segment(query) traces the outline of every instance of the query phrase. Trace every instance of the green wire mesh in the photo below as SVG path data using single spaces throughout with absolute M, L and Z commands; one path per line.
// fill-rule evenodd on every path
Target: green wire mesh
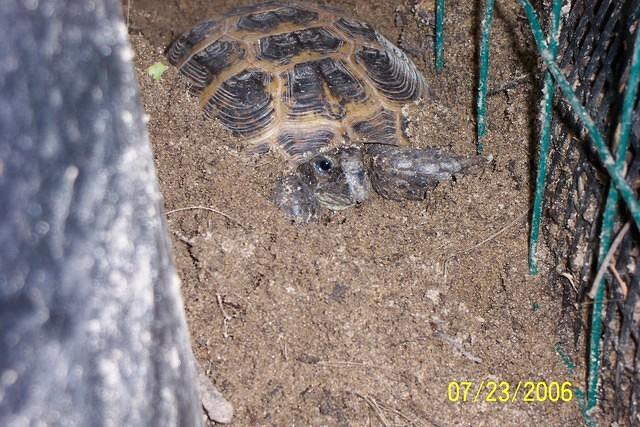
M 640 164 L 638 141 L 640 122 L 638 116 L 637 85 L 640 73 L 638 32 L 640 0 L 575 0 L 564 19 L 558 64 L 551 60 L 555 56 L 546 46 L 532 7 L 526 0 L 519 0 L 528 16 L 542 57 L 563 93 L 564 99 L 556 104 L 559 111 L 551 128 L 555 130 L 548 186 L 552 191 L 547 201 L 549 216 L 546 234 L 557 265 L 553 281 L 564 286 L 565 307 L 584 305 L 591 308 L 588 354 L 589 371 L 584 409 L 588 412 L 597 406 L 620 422 L 639 423 L 638 404 L 640 400 L 640 349 L 640 306 L 638 302 L 640 283 L 637 186 Z M 607 259 L 613 238 L 625 223 L 637 227 L 621 238 L 619 248 L 611 250 L 612 262 Z M 575 311 L 576 333 L 581 329 L 582 313 Z M 618 196 L 622 196 L 625 206 L 618 206 Z M 605 273 L 608 267 L 612 274 L 597 274 L 602 269 Z M 616 151 L 615 161 L 610 151 Z
M 485 0 L 485 6 L 483 19 L 481 25 L 480 63 L 479 70 L 479 80 L 477 102 L 477 153 L 482 155 L 483 149 L 483 144 L 482 140 L 486 134 L 486 102 L 488 86 L 489 54 L 490 32 L 493 18 L 494 0 Z
M 604 398 L 613 411 L 613 418 L 640 425 L 640 245 L 637 232 L 640 227 L 640 207 L 637 191 L 640 181 L 640 121 L 637 95 L 640 67 L 640 0 L 575 0 L 566 4 L 567 11 L 561 42 L 559 36 L 563 0 L 551 0 L 549 29 L 551 34 L 546 40 L 534 9 L 529 0 L 517 0 L 527 15 L 539 53 L 546 66 L 541 117 L 538 163 L 532 214 L 529 260 L 531 274 L 537 274 L 537 254 L 546 185 L 554 188 L 549 209 L 552 225 L 547 228 L 565 230 L 547 233 L 552 238 L 549 244 L 556 255 L 557 271 L 551 273 L 559 283 L 562 277 L 573 277 L 570 290 L 564 282 L 565 308 L 593 301 L 589 334 L 587 394 L 581 400 L 588 424 L 594 423 L 587 414 Z M 486 131 L 486 101 L 489 60 L 489 42 L 494 0 L 485 0 L 481 31 L 477 104 L 477 151 L 481 154 Z M 552 116 L 555 86 L 559 87 L 564 99 L 555 103 L 562 117 Z M 550 184 L 546 176 L 552 131 L 554 145 Z M 436 69 L 442 66 L 441 45 L 436 50 Z M 615 228 L 620 235 L 616 240 L 620 248 L 611 246 Z M 601 387 L 603 370 L 607 373 L 608 387 Z M 562 49 L 562 62 L 556 63 L 558 43 Z M 436 47 L 443 37 L 441 27 L 436 33 Z M 575 312 L 576 326 L 581 324 L 581 313 Z M 633 222 L 636 226 L 629 235 L 623 234 Z M 612 390 L 613 397 L 606 398 L 606 389 Z M 618 198 L 624 201 L 624 208 L 619 206 Z M 610 269 L 616 274 L 602 274 Z M 570 268 L 560 272 L 563 264 Z
M 624 96 L 622 115 L 619 127 L 616 155 L 616 169 L 619 173 L 623 173 L 624 161 L 627 150 L 631 125 L 631 117 L 637 93 L 640 70 L 640 31 L 636 31 L 636 35 L 629 77 Z M 589 391 L 588 410 L 596 406 L 597 388 L 599 379 L 600 347 L 600 341 L 602 325 L 602 310 L 605 287 L 603 280 L 599 279 L 594 285 L 596 290 L 592 315 L 590 346 Z M 618 192 L 610 185 L 603 218 L 603 223 L 600 238 L 600 246 L 598 256 L 598 269 L 603 268 L 606 256 L 610 249 L 612 232 L 618 211 Z
M 537 252 L 539 237 L 540 221 L 542 213 L 542 205 L 547 173 L 547 165 L 551 132 L 551 126 L 552 110 L 555 88 L 551 72 L 547 70 L 544 77 L 543 100 L 543 109 L 542 109 L 537 173 L 535 187 L 531 226 L 529 252 L 529 264 L 530 274 L 537 275 Z M 556 56 L 560 27 L 560 17 L 563 0 L 553 0 L 549 27 L 551 32 L 548 43 L 551 55 L 554 61 Z
M 571 86 L 556 63 L 554 57 L 544 39 L 542 29 L 538 21 L 533 8 L 527 0 L 518 0 L 525 10 L 537 45 L 541 56 L 563 94 L 587 131 L 601 163 L 608 173 L 617 190 L 626 203 L 636 225 L 640 225 L 640 204 L 637 199 L 634 191 L 626 181 L 621 172 L 617 170 L 614 159 L 598 128 L 586 109 L 574 92 Z
M 435 41 L 435 68 L 436 72 L 440 72 L 444 66 L 444 45 L 443 41 L 444 13 L 444 0 L 437 0 L 436 13 Z

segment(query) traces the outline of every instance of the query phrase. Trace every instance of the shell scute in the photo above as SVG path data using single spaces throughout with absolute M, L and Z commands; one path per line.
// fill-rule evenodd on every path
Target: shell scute
M 274 108 L 272 95 L 267 89 L 271 80 L 271 75 L 265 71 L 254 69 L 248 69 L 224 81 L 206 104 L 204 113 L 208 116 L 216 116 L 224 126 L 237 135 L 247 137 L 257 135 L 274 120 Z
M 414 64 L 407 56 L 367 23 L 341 16 L 329 8 L 274 1 L 240 8 L 224 14 L 222 18 L 205 21 L 179 37 L 168 51 L 167 56 L 191 82 L 193 90 L 200 93 L 200 102 L 207 117 L 216 117 L 225 128 L 245 139 L 248 152 L 262 154 L 275 149 L 295 164 L 321 151 L 339 144 L 373 142 L 396 145 L 406 143 L 403 129 L 406 125 L 400 109 L 420 98 L 426 91 L 426 83 Z
M 254 13 L 271 10 L 276 8 L 280 8 L 290 6 L 285 2 L 275 0 L 271 0 L 251 5 L 240 6 L 234 7 L 223 13 L 223 17 L 227 18 L 232 17 L 242 16 L 247 14 Z
M 186 61 L 180 69 L 181 73 L 188 77 L 192 84 L 194 91 L 198 92 L 206 87 L 224 70 L 245 58 L 246 52 L 242 44 L 238 41 L 221 38 L 212 43 L 202 50 L 193 55 L 190 59 Z
M 349 36 L 353 38 L 362 38 L 368 41 L 372 42 L 376 42 L 379 36 L 377 32 L 373 28 L 370 24 L 342 17 L 336 21 L 336 26 L 342 31 Z
M 381 38 L 383 48 L 379 49 L 365 46 L 358 48 L 355 54 L 356 62 L 362 65 L 375 86 L 388 100 L 400 103 L 405 103 L 419 99 L 424 91 L 424 80 L 415 66 L 401 51 L 385 39 Z
M 172 65 L 177 65 L 187 56 L 188 56 L 192 48 L 218 29 L 219 26 L 217 20 L 206 20 L 196 25 L 189 31 L 181 35 L 172 45 L 166 54 L 169 61 Z
M 288 117 L 295 120 L 299 117 L 310 115 L 319 115 L 336 119 L 341 118 L 340 113 L 332 111 L 331 106 L 326 98 L 322 79 L 319 73 L 317 61 L 308 62 L 297 64 L 291 69 L 283 74 L 284 84 L 284 89 L 283 100 L 288 109 Z
M 277 9 L 268 11 L 251 13 L 241 17 L 238 22 L 237 26 L 239 30 L 266 33 L 276 30 L 281 24 L 290 23 L 299 25 L 312 22 L 318 20 L 318 13 L 295 7 L 282 7 Z
M 365 100 L 367 96 L 365 89 L 361 81 L 354 76 L 342 60 L 335 60 L 332 58 L 325 58 L 317 62 L 322 76 L 326 82 L 330 91 L 334 97 L 339 98 L 341 103 L 358 102 Z
M 325 147 L 329 146 L 331 142 L 335 139 L 335 133 L 328 129 L 310 130 L 286 130 L 280 134 L 277 140 L 278 145 L 296 162 L 298 162 L 321 151 Z
M 393 145 L 398 145 L 397 134 L 396 115 L 391 111 L 384 109 L 380 109 L 372 116 L 364 120 L 358 122 L 353 125 L 353 129 L 358 136 L 358 139 L 364 142 L 373 143 L 371 142 Z
M 310 52 L 322 54 L 335 53 L 344 44 L 343 40 L 335 36 L 325 28 L 319 27 L 311 28 L 273 35 L 261 38 L 258 43 L 258 59 L 274 62 L 280 64 L 287 64 L 292 58 L 305 52 Z

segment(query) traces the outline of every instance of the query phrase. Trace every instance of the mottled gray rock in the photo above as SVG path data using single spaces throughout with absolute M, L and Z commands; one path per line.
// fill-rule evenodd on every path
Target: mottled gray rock
M 130 60 L 132 56 L 117 0 L 1 0 L 0 5 L 0 425 L 129 426 L 196 426 L 202 423 L 202 412 L 197 394 L 197 382 L 179 288 L 162 213 L 162 206 Z

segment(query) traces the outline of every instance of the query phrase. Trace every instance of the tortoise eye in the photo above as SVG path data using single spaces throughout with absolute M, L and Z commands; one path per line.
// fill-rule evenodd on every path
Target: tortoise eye
M 320 158 L 322 159 L 318 159 L 315 163 L 315 166 L 318 171 L 322 173 L 326 173 L 330 172 L 333 166 L 332 162 L 328 159 L 324 158 Z

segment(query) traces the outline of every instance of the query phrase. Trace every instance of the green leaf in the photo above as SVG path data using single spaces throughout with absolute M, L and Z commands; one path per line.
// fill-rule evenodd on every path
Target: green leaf
M 166 65 L 160 62 L 156 62 L 147 69 L 147 73 L 155 80 L 160 80 L 163 74 L 169 67 Z

